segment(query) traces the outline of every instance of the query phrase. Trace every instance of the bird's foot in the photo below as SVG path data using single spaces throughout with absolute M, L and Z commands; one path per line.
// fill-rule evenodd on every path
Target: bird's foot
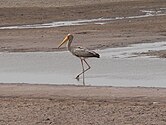
M 76 79 L 79 81 L 79 75 L 77 75 Z

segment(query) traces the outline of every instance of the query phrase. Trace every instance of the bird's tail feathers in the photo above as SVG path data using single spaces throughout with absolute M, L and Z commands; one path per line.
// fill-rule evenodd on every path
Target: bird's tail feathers
M 95 57 L 100 58 L 100 56 L 97 52 L 95 55 Z

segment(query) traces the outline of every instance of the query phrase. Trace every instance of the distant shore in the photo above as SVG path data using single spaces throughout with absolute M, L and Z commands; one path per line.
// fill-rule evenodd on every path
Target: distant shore
M 130 19 L 113 21 L 110 23 L 102 25 L 97 25 L 93 24 L 78 26 L 63 27 L 40 29 L 26 29 L 0 30 L 0 52 L 25 52 L 48 51 L 58 51 L 57 46 L 66 34 L 70 33 L 75 36 L 74 41 L 74 45 L 79 45 L 87 47 L 90 49 L 103 49 L 113 47 L 117 47 L 126 46 L 130 44 L 136 43 L 153 42 L 160 42 L 166 40 L 166 26 L 165 24 L 166 20 L 166 16 L 162 16 L 141 18 L 139 19 Z M 93 0 L 94 2 L 87 3 L 87 1 L 78 2 L 80 1 L 78 0 L 75 1 L 76 4 L 71 3 L 74 1 L 68 1 L 64 0 L 59 2 L 69 6 L 62 5 L 59 7 L 53 6 L 59 1 L 51 1 L 53 0 L 45 1 L 40 0 L 34 1 L 30 1 L 28 2 L 24 0 L 22 1 L 18 0 L 13 2 L 12 1 L 6 2 L 0 2 L 0 16 L 1 14 L 0 22 L 0 26 L 29 24 L 40 23 L 44 23 L 56 21 L 88 19 L 118 17 L 140 15 L 141 11 L 139 10 L 157 10 L 160 8 L 165 8 L 166 4 L 165 0 L 158 0 L 160 1 L 152 0 L 145 1 L 141 0 L 120 0 L 121 2 L 106 0 L 101 1 L 97 0 Z M 161 57 L 165 57 L 165 51 L 155 52 L 157 54 Z M 155 53 L 149 53 L 153 55 Z M 46 7 L 42 7 L 45 5 Z M 39 6 L 41 7 L 34 7 Z

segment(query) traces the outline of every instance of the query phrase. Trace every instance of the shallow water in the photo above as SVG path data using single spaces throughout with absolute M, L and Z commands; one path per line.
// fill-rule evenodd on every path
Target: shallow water
M 158 8 L 160 9 L 152 10 L 139 10 L 143 13 L 140 15 L 138 15 L 126 17 L 117 17 L 103 18 L 103 17 L 95 19 L 84 19 L 80 20 L 66 21 L 61 21 L 48 23 L 40 24 L 23 25 L 12 26 L 8 26 L 0 27 L 0 29 L 21 29 L 38 28 L 48 28 L 57 27 L 68 26 L 85 25 L 91 24 L 102 25 L 109 23 L 111 23 L 113 21 L 127 19 L 135 19 L 149 17 L 157 16 L 161 16 L 166 15 L 166 8 Z
M 162 42 L 146 43 L 134 44 L 130 45 L 127 47 L 111 48 L 103 50 L 104 55 L 112 58 L 134 58 L 132 57 L 138 58 L 136 57 L 141 58 L 147 58 L 147 56 L 143 56 L 141 57 L 137 55 L 140 53 L 151 51 L 153 51 L 166 50 L 166 42 L 164 41 Z M 149 56 L 148 57 L 149 59 Z
M 145 52 L 152 49 L 156 48 L 157 50 L 164 49 L 166 42 L 160 42 L 158 43 L 135 44 L 129 47 L 116 48 L 112 48 L 104 50 L 95 50 L 101 55 L 101 59 L 89 59 L 88 61 L 92 68 L 85 75 L 85 80 L 87 85 L 102 86 L 139 86 L 160 87 L 166 87 L 166 62 L 165 64 L 166 59 L 162 59 L 145 57 L 140 57 L 128 58 L 133 56 L 132 52 Z M 78 74 L 81 70 L 80 60 L 78 58 L 74 57 L 68 52 L 38 52 L 16 53 L 0 53 L 0 83 L 25 83 L 58 84 L 71 84 L 82 85 L 82 79 L 78 82 L 75 78 L 76 74 Z

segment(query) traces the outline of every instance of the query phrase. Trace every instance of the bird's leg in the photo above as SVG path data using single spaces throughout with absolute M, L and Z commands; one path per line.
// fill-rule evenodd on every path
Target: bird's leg
M 81 73 L 76 76 L 76 78 L 79 82 L 79 76 L 84 72 L 82 71 Z M 83 70 L 83 61 L 80 57 L 82 68 Z
M 84 69 L 83 60 L 81 59 L 82 71 L 79 75 L 78 74 L 76 78 L 79 82 L 79 78 L 80 74 L 83 74 L 83 85 L 85 85 L 84 76 L 84 71 L 85 73 Z
M 83 74 L 83 85 L 85 86 L 84 73 L 85 71 L 84 70 L 83 59 L 82 62 L 82 68 L 83 72 L 82 70 Z
M 85 59 L 81 59 L 81 63 L 82 65 L 83 61 L 87 64 L 88 68 L 79 74 L 78 74 L 76 78 L 79 82 L 79 76 L 86 72 L 87 71 L 91 68 L 90 66 Z
M 84 61 L 87 65 L 88 67 L 84 72 L 88 71 L 91 67 L 90 66 L 84 58 Z

